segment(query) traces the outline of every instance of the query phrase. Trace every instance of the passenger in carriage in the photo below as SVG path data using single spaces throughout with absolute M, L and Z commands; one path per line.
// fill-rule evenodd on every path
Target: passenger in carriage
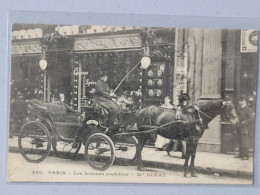
M 128 107 L 134 103 L 131 97 L 129 97 L 129 93 L 128 91 L 124 91 L 121 96 L 117 99 L 117 104 L 121 110 L 126 110 L 130 108 Z
M 65 97 L 64 93 L 60 93 L 59 96 L 59 103 L 62 105 L 66 104 L 65 103 Z

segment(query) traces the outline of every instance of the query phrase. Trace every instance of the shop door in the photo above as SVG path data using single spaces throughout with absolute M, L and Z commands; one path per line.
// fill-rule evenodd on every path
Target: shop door
M 80 101 L 80 105 L 78 109 L 86 107 L 87 99 L 95 97 L 95 84 L 99 77 L 102 72 L 106 72 L 108 76 L 108 85 L 113 91 L 127 73 L 139 62 L 142 56 L 142 50 L 136 50 L 132 51 L 131 51 L 106 52 L 79 54 L 79 65 L 78 70 L 84 74 L 76 76 L 74 80 L 78 81 L 77 82 L 77 88 L 73 90 L 78 91 L 77 96 Z M 116 92 L 115 92 L 117 96 L 120 96 L 123 92 L 127 91 L 128 95 L 132 97 L 137 107 L 141 102 L 142 76 L 142 70 L 138 66 L 124 81 L 120 86 Z

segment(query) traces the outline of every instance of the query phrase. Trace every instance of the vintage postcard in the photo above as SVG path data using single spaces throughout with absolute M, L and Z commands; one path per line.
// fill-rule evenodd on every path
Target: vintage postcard
M 11 32 L 10 97 L 10 116 L 8 146 L 8 165 L 7 178 L 9 182 L 99 182 L 132 183 L 234 184 L 253 184 L 254 141 L 258 55 L 258 30 L 250 29 L 236 29 L 160 28 L 156 27 L 44 24 L 13 24 Z

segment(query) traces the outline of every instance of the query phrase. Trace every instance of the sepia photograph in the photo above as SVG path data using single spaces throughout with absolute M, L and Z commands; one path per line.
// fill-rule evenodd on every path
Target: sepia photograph
M 134 26 L 119 26 L 60 24 L 39 24 L 13 23 L 10 37 L 10 90 L 7 171 L 7 181 L 12 182 L 91 182 L 114 183 L 159 183 L 182 184 L 253 184 L 256 98 L 258 63 L 258 29 L 225 29 Z

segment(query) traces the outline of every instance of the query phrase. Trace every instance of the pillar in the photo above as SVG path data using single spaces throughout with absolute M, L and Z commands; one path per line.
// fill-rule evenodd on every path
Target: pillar
M 82 81 L 82 78 L 80 73 L 78 76 L 78 111 L 81 112 L 81 96 L 82 92 L 81 87 L 82 83 L 81 85 Z M 80 54 L 79 57 L 79 67 L 78 69 L 79 73 L 82 72 L 82 60 Z

